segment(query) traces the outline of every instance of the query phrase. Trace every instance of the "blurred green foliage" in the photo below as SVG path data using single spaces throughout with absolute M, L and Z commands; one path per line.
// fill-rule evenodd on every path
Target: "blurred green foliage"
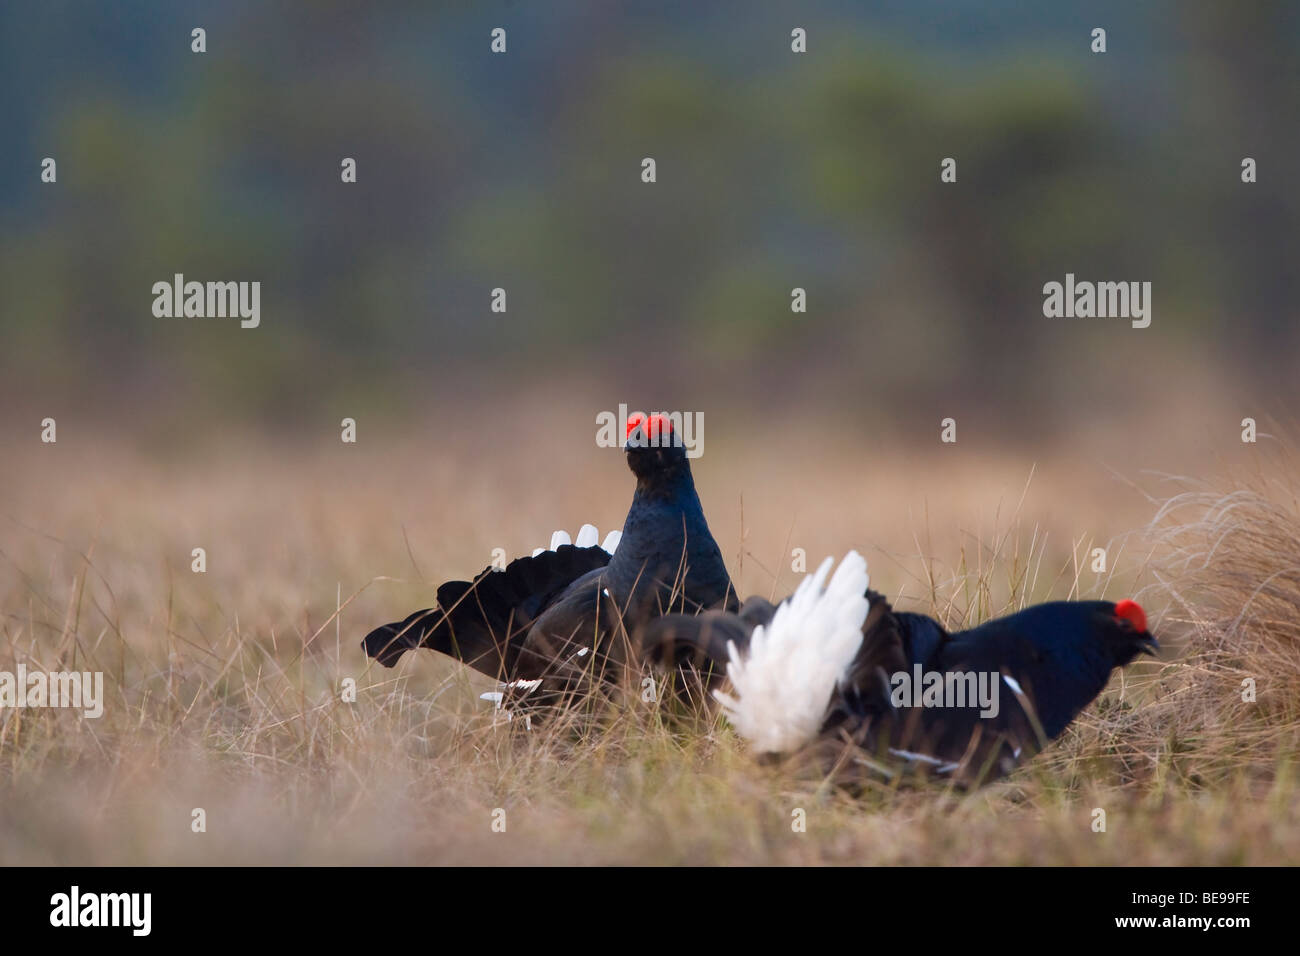
M 4 394 L 86 391 L 162 401 L 174 413 L 196 405 L 274 416 L 336 397 L 396 405 L 470 374 L 520 378 L 607 373 L 617 382 L 698 383 L 767 395 L 814 379 L 849 405 L 888 394 L 901 405 L 975 396 L 993 404 L 1034 402 L 1076 378 L 1095 380 L 1118 348 L 1153 370 L 1172 349 L 1201 350 L 1234 374 L 1288 379 L 1296 356 L 1300 15 L 1287 2 L 1028 5 L 1010 2 L 897 3 L 555 3 L 7 3 L 0 7 L 0 117 L 6 140 L 0 178 L 0 335 Z M 1043 318 L 1041 286 L 1070 272 L 1085 278 L 1153 281 L 1155 324 L 1140 337 L 1121 322 L 1069 326 Z M 263 324 L 152 317 L 150 286 L 179 272 L 190 278 L 261 280 Z M 1089 53 L 1089 30 L 1107 27 L 1109 53 Z M 509 53 L 489 53 L 489 30 L 507 27 Z M 42 157 L 58 159 L 58 185 L 38 182 Z M 1260 182 L 1240 183 L 1242 156 L 1259 160 Z M 808 29 L 809 53 L 790 53 L 789 30 Z M 359 183 L 340 183 L 342 157 L 358 159 Z M 206 27 L 208 53 L 189 52 L 191 27 Z M 940 160 L 958 159 L 958 184 L 940 183 Z M 790 312 L 792 287 L 808 289 L 809 313 Z M 507 288 L 509 312 L 489 312 L 489 291 Z M 657 159 L 658 183 L 640 182 L 642 157 Z

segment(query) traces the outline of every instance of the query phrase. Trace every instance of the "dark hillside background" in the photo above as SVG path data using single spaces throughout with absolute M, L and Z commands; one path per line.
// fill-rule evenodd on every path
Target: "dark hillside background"
M 195 421 L 288 425 L 339 406 L 394 421 L 428 412 L 429 402 L 483 401 L 524 384 L 544 383 L 605 406 L 645 395 L 675 408 L 789 405 L 901 419 L 980 410 L 1012 436 L 1038 437 L 1084 402 L 1094 416 L 1230 385 L 1278 410 L 1288 406 L 1298 351 L 1296 239 L 1300 218 L 1300 7 L 1285 2 L 1028 4 L 998 0 L 773 3 L 125 3 L 5 1 L 0 7 L 0 394 L 12 408 L 137 409 L 166 433 L 192 431 Z M 150 286 L 179 272 L 190 278 L 262 281 L 262 326 L 152 316 Z M 1154 323 L 1139 332 L 1120 320 L 1050 320 L 1042 317 L 1042 283 L 1078 278 L 1153 282 Z M 58 184 L 40 183 L 40 160 L 57 158 Z M 489 32 L 507 28 L 508 54 L 489 52 Z M 940 184 L 939 162 L 957 158 L 958 183 Z M 792 27 L 808 30 L 809 53 L 790 52 Z M 1107 29 L 1108 53 L 1089 52 L 1092 27 Z M 342 157 L 358 160 L 358 183 L 340 183 Z M 1240 182 L 1242 157 L 1258 160 L 1259 182 Z M 808 313 L 790 312 L 790 289 L 807 289 Z M 208 53 L 190 53 L 192 27 L 206 28 Z M 657 159 L 658 183 L 640 182 L 642 157 Z M 507 313 L 489 311 L 490 289 L 507 289 Z

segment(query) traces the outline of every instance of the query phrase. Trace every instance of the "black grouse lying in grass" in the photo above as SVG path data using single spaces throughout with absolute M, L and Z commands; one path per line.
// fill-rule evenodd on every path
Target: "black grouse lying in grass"
M 575 547 L 559 532 L 550 549 L 513 561 L 503 571 L 487 568 L 472 581 L 450 581 L 437 588 L 437 605 L 376 629 L 362 640 L 367 654 L 391 668 L 408 648 L 427 647 L 459 659 L 475 669 L 503 681 L 506 698 L 541 703 L 590 685 L 592 676 L 612 678 L 609 665 L 627 662 L 628 632 L 659 613 L 738 607 L 721 552 L 709 531 L 694 484 L 685 448 L 669 417 L 634 415 L 628 421 L 626 460 L 638 482 L 621 536 L 597 548 L 595 528 L 585 526 Z
M 719 673 L 724 663 L 735 695 L 715 691 L 735 729 L 760 753 L 810 753 L 824 763 L 865 767 L 889 776 L 914 767 L 974 785 L 1008 773 L 1054 738 L 1104 689 L 1113 670 L 1159 648 L 1136 601 L 1047 602 L 952 635 L 927 616 L 894 611 L 883 597 L 867 589 L 866 563 L 851 551 L 828 584 L 829 559 L 779 607 L 751 598 L 740 615 L 720 610 L 695 616 L 672 614 L 646 623 L 639 636 L 645 655 L 663 663 L 687 664 L 704 674 L 710 661 Z

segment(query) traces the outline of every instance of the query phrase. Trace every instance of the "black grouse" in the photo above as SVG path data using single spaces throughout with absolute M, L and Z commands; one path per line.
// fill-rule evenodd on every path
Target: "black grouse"
M 592 676 L 613 679 L 609 664 L 627 662 L 627 634 L 642 622 L 660 613 L 739 608 L 721 553 L 709 530 L 695 487 L 686 450 L 668 415 L 629 416 L 625 445 L 626 461 L 638 481 L 621 536 L 604 548 L 595 546 L 595 530 L 579 535 L 579 546 L 566 543 L 567 535 L 558 532 L 551 549 L 514 560 L 503 570 L 487 568 L 471 581 L 450 581 L 437 588 L 437 606 L 375 629 L 362 640 L 366 653 L 390 668 L 407 649 L 425 646 L 459 659 L 471 667 L 500 680 L 509 699 L 542 703 L 590 684 Z
M 735 728 L 761 753 L 812 753 L 826 764 L 863 766 L 890 776 L 914 767 L 975 784 L 1006 774 L 1053 739 L 1104 689 L 1113 670 L 1158 649 L 1141 607 L 1134 601 L 1065 601 L 1040 604 L 952 635 L 928 616 L 894 611 L 884 597 L 867 589 L 866 562 L 850 552 L 827 585 L 830 559 L 778 608 L 758 598 L 746 602 L 747 615 L 718 611 L 693 616 L 673 614 L 645 623 L 638 638 L 646 656 L 662 664 L 689 662 L 695 672 L 720 674 L 725 665 L 735 696 L 715 690 Z

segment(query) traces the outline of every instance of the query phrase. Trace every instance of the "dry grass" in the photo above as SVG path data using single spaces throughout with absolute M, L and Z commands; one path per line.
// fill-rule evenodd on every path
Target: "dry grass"
M 1102 471 L 1067 462 L 1034 462 L 1011 455 L 937 462 L 919 452 L 875 460 L 813 434 L 780 436 L 782 471 L 770 470 L 771 444 L 712 441 L 696 473 L 715 532 L 746 592 L 788 593 L 790 548 L 806 548 L 809 564 L 856 546 L 870 558 L 874 587 L 956 625 L 1049 597 L 1137 594 L 1159 614 L 1164 660 L 1129 668 L 1059 741 L 1010 779 L 968 795 L 932 786 L 880 787 L 855 796 L 754 763 L 720 720 L 673 721 L 635 699 L 591 718 L 556 721 L 535 732 L 497 722 L 476 696 L 491 683 L 431 653 L 409 655 L 395 672 L 369 666 L 356 643 L 367 627 L 423 605 L 428 583 L 477 571 L 497 547 L 523 554 L 559 526 L 620 524 L 631 484 L 616 457 L 590 448 L 587 436 L 559 437 L 520 466 L 519 435 L 439 436 L 425 448 L 372 435 L 370 447 L 289 448 L 234 439 L 218 452 L 175 460 L 115 444 L 27 448 L 5 475 L 0 560 L 0 667 L 102 669 L 109 699 L 102 720 L 56 711 L 0 711 L 0 863 L 943 863 L 1262 864 L 1300 860 L 1300 805 L 1295 764 L 1300 717 L 1300 484 L 1283 469 L 1214 487 L 1183 483 L 1146 534 L 1152 504 Z M 1109 548 L 1110 570 L 1093 574 L 1087 556 L 1094 544 Z M 190 572 L 190 550 L 207 548 L 208 572 Z M 1258 703 L 1241 702 L 1241 679 L 1258 680 Z M 340 680 L 357 679 L 357 702 L 340 701 Z M 807 811 L 807 833 L 791 832 L 793 808 Z M 206 810 L 207 833 L 190 831 L 194 807 Z M 1107 833 L 1091 830 L 1096 807 L 1107 810 Z M 505 808 L 507 832 L 492 832 L 494 808 Z
M 1256 797 L 1268 793 L 1276 779 L 1290 777 L 1300 738 L 1300 509 L 1298 472 L 1284 454 L 1267 466 L 1214 483 L 1179 480 L 1182 490 L 1165 500 L 1153 524 L 1155 545 L 1160 555 L 1160 584 L 1170 597 L 1170 617 L 1186 634 L 1181 663 L 1162 683 L 1156 704 L 1144 710 L 1143 721 L 1152 735 L 1162 734 L 1171 753 L 1170 769 L 1178 786 L 1199 789 L 1217 787 L 1231 781 L 1251 786 Z M 1252 683 L 1254 700 L 1244 699 Z

